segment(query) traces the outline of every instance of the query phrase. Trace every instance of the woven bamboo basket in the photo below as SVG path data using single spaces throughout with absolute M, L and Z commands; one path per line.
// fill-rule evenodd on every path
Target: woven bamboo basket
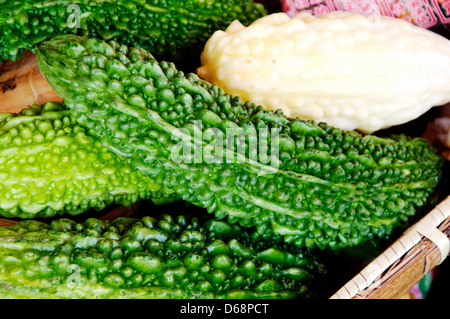
M 334 294 L 329 299 L 398 299 L 403 296 L 428 273 L 435 267 L 442 263 L 449 254 L 450 244 L 450 195 L 422 219 L 411 227 L 380 255 L 376 258 Z

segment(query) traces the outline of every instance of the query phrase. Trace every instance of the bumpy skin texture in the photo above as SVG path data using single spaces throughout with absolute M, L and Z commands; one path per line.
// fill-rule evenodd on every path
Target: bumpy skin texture
M 157 1 L 153 0 L 138 1 L 134 0 L 116 0 L 94 1 L 81 0 L 71 1 L 58 0 L 54 1 L 6 0 L 0 0 L 0 59 L 7 59 L 16 60 L 26 50 L 34 49 L 35 45 L 54 36 L 68 33 L 102 38 L 106 40 L 113 39 L 124 44 L 142 47 L 161 57 L 180 62 L 193 62 L 198 66 L 200 54 L 206 41 L 214 31 L 224 29 L 235 19 L 239 19 L 243 24 L 247 24 L 265 15 L 266 11 L 262 5 L 248 0 L 222 0 L 208 1 L 188 0 L 184 1 L 174 0 Z
M 281 245 L 274 242 L 260 241 L 256 235 L 251 236 L 241 228 L 221 221 L 207 220 L 190 216 L 165 214 L 157 218 L 147 216 L 141 219 L 118 218 L 110 222 L 90 218 L 80 224 L 68 219 L 55 220 L 50 224 L 34 221 L 22 221 L 13 226 L 0 227 L 0 297 L 5 298 L 128 298 L 248 298 L 307 298 L 315 296 L 313 282 L 319 282 L 326 270 L 310 255 L 299 250 L 287 250 Z
M 154 177 L 164 172 L 164 185 L 186 201 L 205 208 L 219 218 L 228 217 L 229 221 L 256 227 L 259 232 L 268 236 L 280 235 L 286 241 L 301 246 L 337 249 L 389 234 L 395 226 L 402 224 L 424 204 L 438 183 L 442 159 L 425 139 L 397 136 L 382 138 L 370 135 L 365 136 L 353 131 L 343 131 L 322 123 L 287 118 L 280 111 L 272 112 L 227 94 L 217 87 L 199 79 L 195 74 L 185 74 L 177 70 L 172 63 L 158 62 L 145 50 L 74 36 L 61 36 L 42 44 L 38 49 L 38 64 L 47 81 L 65 101 L 77 119 L 114 151 L 125 156 L 133 158 L 133 164 L 144 174 Z M 226 143 L 226 139 L 234 134 L 246 135 L 249 143 Z M 268 152 L 261 151 L 267 145 Z
M 131 161 L 118 155 L 102 145 L 98 138 L 86 134 L 86 129 L 78 124 L 76 120 L 62 103 L 49 102 L 43 105 L 33 105 L 23 110 L 19 114 L 5 113 L 0 114 L 0 215 L 10 218 L 36 218 L 67 214 L 76 215 L 91 209 L 100 210 L 113 203 L 118 204 L 129 205 L 139 200 L 152 198 L 162 200 L 162 194 L 170 200 L 167 192 L 161 192 L 162 185 L 148 176 L 144 176 L 131 165 Z

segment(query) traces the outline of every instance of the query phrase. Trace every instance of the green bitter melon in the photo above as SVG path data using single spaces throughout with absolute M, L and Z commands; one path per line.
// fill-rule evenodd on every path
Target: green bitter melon
M 271 243 L 259 240 L 255 233 L 251 236 L 238 226 L 221 221 L 186 215 L 164 214 L 158 218 L 147 216 L 140 219 L 120 217 L 112 221 L 101 221 L 92 217 L 77 223 L 69 219 L 59 219 L 49 223 L 32 220 L 21 221 L 14 226 L 0 227 L 0 298 L 87 298 L 91 299 L 200 298 L 308 298 L 316 296 L 318 285 L 326 273 L 324 266 L 308 253 L 293 249 L 286 249 L 283 244 Z
M 230 222 L 256 227 L 259 232 L 268 236 L 280 235 L 286 241 L 302 247 L 339 248 L 358 244 L 373 238 L 389 235 L 393 228 L 403 223 L 425 203 L 439 181 L 442 159 L 425 139 L 398 135 L 381 137 L 340 130 L 324 123 L 287 118 L 280 110 L 273 112 L 229 94 L 191 73 L 186 75 L 171 63 L 157 60 L 145 50 L 90 38 L 68 35 L 57 37 L 40 45 L 37 52 L 38 64 L 45 78 L 71 110 L 80 123 L 112 150 L 123 156 L 132 158 L 134 167 L 147 176 L 157 178 L 164 171 L 164 185 L 186 201 L 205 208 L 219 218 L 227 217 Z
M 219 0 L 209 1 L 187 0 L 183 1 L 175 0 L 156 1 L 152 0 L 139 1 L 133 0 L 115 0 L 93 1 L 84 0 L 68 1 L 61 0 L 51 1 L 9 0 L 0 0 L 0 59 L 16 60 L 26 50 L 33 50 L 37 44 L 56 35 L 69 34 L 87 35 L 104 39 L 113 39 L 124 44 L 146 48 L 158 56 L 187 65 L 198 65 L 200 55 L 206 41 L 214 31 L 226 28 L 233 20 L 238 19 L 245 25 L 265 15 L 266 11 L 262 4 L 247 0 Z
M 153 199 L 163 201 L 171 201 L 168 191 L 162 192 L 162 184 L 148 176 L 144 176 L 131 165 L 130 160 L 119 156 L 102 145 L 98 138 L 86 134 L 86 129 L 78 124 L 76 120 L 62 103 L 49 102 L 43 105 L 33 105 L 23 110 L 19 114 L 7 113 L 0 113 L 0 215 L 9 218 L 36 218 L 67 214 L 75 215 L 91 209 L 100 210 L 112 204 L 130 205 L 141 199 Z

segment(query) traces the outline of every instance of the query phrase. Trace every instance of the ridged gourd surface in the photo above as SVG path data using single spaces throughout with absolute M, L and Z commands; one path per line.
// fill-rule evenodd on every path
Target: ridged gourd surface
M 99 138 L 87 134 L 85 128 L 77 123 L 76 119 L 63 103 L 49 102 L 43 105 L 32 105 L 18 114 L 8 113 L 0 113 L 0 215 L 9 218 L 40 218 L 66 214 L 75 215 L 85 212 L 90 209 L 101 210 L 112 204 L 130 205 L 140 200 L 151 199 L 162 201 L 172 201 L 176 196 L 168 196 L 168 192 L 161 192 L 162 184 L 148 176 L 144 176 L 134 168 L 129 159 L 120 156 L 103 146 Z
M 313 283 L 319 281 L 325 269 L 310 254 L 297 249 L 288 249 L 279 243 L 260 240 L 256 234 L 251 235 L 238 226 L 221 221 L 180 214 L 164 214 L 157 218 L 148 216 L 139 219 L 121 217 L 111 221 L 102 221 L 91 217 L 78 223 L 68 219 L 60 219 L 47 223 L 32 220 L 22 221 L 13 226 L 0 227 L 0 296 L 7 298 L 89 298 L 113 299 L 178 298 L 308 298 L 314 296 L 316 289 Z
M 336 249 L 390 234 L 394 227 L 402 224 L 424 204 L 439 182 L 442 159 L 425 139 L 398 135 L 384 138 L 340 130 L 326 124 L 285 117 L 281 111 L 267 111 L 253 103 L 225 93 L 218 87 L 201 80 L 194 74 L 186 74 L 177 70 L 174 64 L 162 61 L 158 63 L 150 53 L 145 50 L 91 38 L 68 35 L 55 38 L 40 45 L 37 52 L 39 67 L 45 78 L 65 102 L 80 123 L 112 150 L 123 156 L 133 158 L 133 165 L 145 175 L 155 178 L 163 173 L 165 187 L 175 192 L 181 199 L 205 208 L 219 218 L 227 217 L 230 222 L 256 227 L 258 231 L 269 236 L 278 235 L 294 245 Z

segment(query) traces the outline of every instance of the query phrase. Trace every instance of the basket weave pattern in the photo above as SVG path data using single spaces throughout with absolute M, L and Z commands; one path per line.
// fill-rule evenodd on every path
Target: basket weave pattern
M 450 248 L 450 195 L 418 222 L 412 226 L 384 252 L 375 259 L 353 278 L 335 293 L 329 299 L 395 299 L 401 297 L 435 267 L 440 264 L 448 256 Z

